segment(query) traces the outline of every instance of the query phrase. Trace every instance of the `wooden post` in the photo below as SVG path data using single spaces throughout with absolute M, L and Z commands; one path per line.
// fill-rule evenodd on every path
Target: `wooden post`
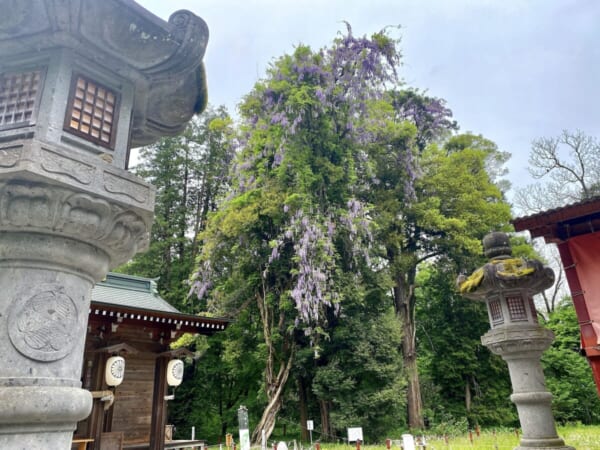
M 149 450 L 163 450 L 165 438 L 166 412 L 167 414 L 165 397 L 167 393 L 167 387 L 166 372 L 169 356 L 159 356 L 156 361 L 155 367 L 154 384 L 150 436 L 150 441 Z
M 105 422 L 105 412 L 103 403 L 98 399 L 94 399 L 93 404 L 92 411 L 89 417 L 89 424 L 88 429 L 90 438 L 95 440 L 87 445 L 93 450 L 100 450 L 101 446 L 101 436 L 106 425 Z M 92 385 L 90 386 L 90 390 L 102 390 L 106 389 L 104 378 L 105 366 L 108 355 L 104 351 L 96 354 L 93 360 L 93 368 Z

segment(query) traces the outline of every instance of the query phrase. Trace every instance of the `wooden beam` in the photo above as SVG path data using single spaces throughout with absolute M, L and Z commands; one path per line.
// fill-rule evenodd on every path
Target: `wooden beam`
M 124 352 L 122 353 L 136 354 L 140 351 L 128 344 L 124 343 L 118 343 L 113 345 L 96 349 L 95 352 L 106 353 L 110 354 L 119 353 Z
M 188 349 L 184 347 L 181 347 L 176 349 L 170 350 L 162 353 L 161 352 L 159 356 L 163 356 L 171 358 L 179 358 L 186 357 L 195 358 L 196 354 Z

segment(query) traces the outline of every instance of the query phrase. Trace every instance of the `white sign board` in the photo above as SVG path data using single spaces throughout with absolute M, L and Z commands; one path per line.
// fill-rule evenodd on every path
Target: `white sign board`
M 240 429 L 239 431 L 240 443 L 241 450 L 250 450 L 250 439 L 249 430 L 247 429 Z
M 406 450 L 416 450 L 414 438 L 411 434 L 403 434 L 402 437 L 403 445 L 403 449 Z
M 313 420 L 308 420 L 306 424 L 308 432 L 314 430 L 314 424 Z
M 362 443 L 363 441 L 363 434 L 362 427 L 356 427 L 352 428 L 348 428 L 347 430 L 348 436 L 348 442 L 355 442 L 359 439 Z

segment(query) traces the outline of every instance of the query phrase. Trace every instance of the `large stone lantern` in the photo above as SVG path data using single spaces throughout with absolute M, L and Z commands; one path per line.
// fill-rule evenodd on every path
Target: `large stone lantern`
M 507 362 L 513 389 L 511 399 L 516 405 L 523 433 L 520 444 L 516 450 L 527 449 L 574 449 L 565 445 L 562 439 L 558 437 L 551 407 L 552 394 L 547 391 L 540 359 L 542 354 L 551 344 L 554 338 L 553 332 L 538 325 L 536 308 L 533 299 L 534 295 L 550 287 L 554 282 L 554 272 L 538 261 L 512 257 L 508 234 L 496 232 L 486 236 L 483 241 L 485 255 L 491 260 L 467 278 L 459 278 L 459 289 L 465 297 L 486 303 L 488 311 L 491 330 L 481 337 L 482 343 L 494 353 L 499 355 Z
M 153 215 L 154 188 L 126 171 L 130 148 L 153 142 L 161 136 L 179 133 L 193 114 L 204 109 L 206 96 L 202 60 L 208 37 L 206 23 L 188 11 L 176 11 L 166 23 L 130 0 L 0 0 L 0 292 L 0 449 L 68 449 L 76 422 L 88 416 L 93 401 L 89 392 L 79 388 L 91 288 L 111 269 L 147 248 Z

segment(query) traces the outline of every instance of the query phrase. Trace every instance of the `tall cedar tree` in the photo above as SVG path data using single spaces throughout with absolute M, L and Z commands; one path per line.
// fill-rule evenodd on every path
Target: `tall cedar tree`
M 178 308 L 189 311 L 194 309 L 187 299 L 189 288 L 185 283 L 192 271 L 198 247 L 194 238 L 205 226 L 208 213 L 216 209 L 217 201 L 227 188 L 227 171 L 233 156 L 232 133 L 232 122 L 225 109 L 221 107 L 217 109 L 209 108 L 204 114 L 190 123 L 182 135 L 160 139 L 157 143 L 142 149 L 140 153 L 140 162 L 135 169 L 136 173 L 156 187 L 155 219 L 151 232 L 151 242 L 149 251 L 136 257 L 117 271 L 154 278 L 158 277 L 158 289 L 161 296 Z
M 394 306 L 398 317 L 403 326 L 402 349 L 404 368 L 407 374 L 408 427 L 417 429 L 423 427 L 422 403 L 417 363 L 415 307 L 415 281 L 420 265 L 431 260 L 463 254 L 479 255 L 481 251 L 480 239 L 489 231 L 506 228 L 510 217 L 510 208 L 503 198 L 501 181 L 497 178 L 503 174 L 502 165 L 509 155 L 499 151 L 494 143 L 480 136 L 464 134 L 447 138 L 457 125 L 450 120 L 451 113 L 441 100 L 416 93 L 391 92 L 388 101 L 376 104 L 380 125 L 374 128 L 386 145 L 371 145 L 368 155 L 374 169 L 373 181 L 365 192 L 367 202 L 373 205 L 372 216 L 376 225 L 375 248 L 379 250 L 379 258 L 392 281 Z M 407 184 L 404 159 L 406 154 L 413 155 L 414 182 Z M 431 141 L 445 141 L 441 147 Z

